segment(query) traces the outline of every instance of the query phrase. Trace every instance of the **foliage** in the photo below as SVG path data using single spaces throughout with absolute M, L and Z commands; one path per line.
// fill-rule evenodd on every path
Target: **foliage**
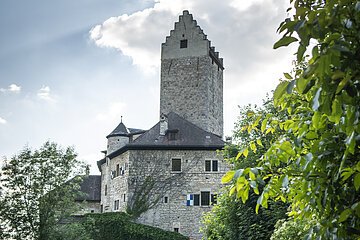
M 3 230 L 12 238 L 17 239 L 48 239 L 51 233 L 62 218 L 67 216 L 74 211 L 76 206 L 74 200 L 77 195 L 81 178 L 75 178 L 70 182 L 65 182 L 80 172 L 85 166 L 77 160 L 73 148 L 62 149 L 56 143 L 47 142 L 38 150 L 33 151 L 26 146 L 18 155 L 13 156 L 9 161 L 5 161 L 2 171 L 1 179 L 3 190 L 0 200 L 0 220 L 5 226 Z
M 267 208 L 269 199 L 288 201 L 292 206 L 291 215 L 296 219 L 311 220 L 315 217 L 318 222 L 311 227 L 306 237 L 310 239 L 318 238 L 327 239 L 355 239 L 360 236 L 360 163 L 359 158 L 360 126 L 359 122 L 360 106 L 360 2 L 348 0 L 292 0 L 293 6 L 288 11 L 294 15 L 281 23 L 278 31 L 285 34 L 274 46 L 274 48 L 285 46 L 293 42 L 300 42 L 296 55 L 298 62 L 305 61 L 306 64 L 297 67 L 293 72 L 284 74 L 286 80 L 279 83 L 274 93 L 274 102 L 277 107 L 288 112 L 289 118 L 284 121 L 273 121 L 273 115 L 268 115 L 262 124 L 254 122 L 248 126 L 250 131 L 276 134 L 280 131 L 284 131 L 262 156 L 255 171 L 251 167 L 228 172 L 223 181 L 232 183 L 232 191 L 246 201 L 250 187 L 257 194 L 256 184 L 266 181 L 266 185 L 258 198 L 256 209 L 258 211 L 260 205 Z M 308 48 L 312 48 L 309 58 L 304 59 L 304 54 Z
M 175 240 L 184 240 L 189 239 L 181 234 L 175 232 L 165 231 L 161 229 L 145 225 L 139 224 L 132 222 L 132 217 L 124 213 L 104 213 L 102 214 L 90 214 L 86 215 L 85 220 L 83 224 L 85 228 L 91 235 L 91 239 L 96 240 L 110 239 L 115 240 L 166 240 L 170 239 Z
M 219 240 L 224 239 L 228 240 L 247 239 L 269 239 L 274 229 L 274 226 L 277 220 L 286 218 L 286 213 L 287 205 L 280 202 L 270 202 L 268 209 L 261 210 L 259 214 L 255 214 L 254 209 L 256 205 L 257 196 L 254 193 L 248 194 L 249 200 L 245 203 L 234 196 L 229 196 L 230 188 L 226 187 L 218 198 L 217 204 L 213 207 L 212 211 L 205 215 L 203 220 L 204 226 L 202 230 L 207 239 Z M 257 132 L 247 131 L 249 124 L 255 121 L 261 123 L 266 117 L 269 114 L 277 115 L 279 119 L 286 119 L 286 113 L 277 111 L 271 101 L 267 97 L 262 107 L 248 105 L 240 108 L 239 120 L 235 123 L 235 127 L 232 139 L 233 143 L 229 144 L 225 147 L 224 156 L 229 163 L 233 163 L 235 168 L 244 168 L 249 167 L 255 169 L 259 157 L 263 154 L 265 149 L 270 146 L 275 137 L 261 132 Z M 247 141 L 251 143 L 257 142 L 262 145 L 254 148 L 253 144 L 247 145 Z M 239 162 L 239 154 L 247 156 Z
M 315 224 L 315 223 L 316 222 L 312 221 L 310 223 L 303 220 L 298 220 L 296 221 L 292 218 L 285 220 L 284 219 L 280 220 L 275 224 L 275 228 L 274 232 L 271 237 L 271 240 L 300 240 L 304 239 L 311 226 Z
M 234 196 L 230 196 L 227 191 L 219 197 L 217 205 L 213 207 L 212 211 L 205 215 L 203 220 L 204 226 L 203 231 L 206 239 L 211 240 L 226 240 L 257 239 L 261 240 L 270 239 L 270 237 L 273 232 L 275 224 L 278 220 L 286 217 L 286 205 L 280 202 L 271 202 L 268 209 L 260 209 L 259 214 L 255 214 L 254 209 L 256 205 L 257 197 L 255 194 L 250 195 L 249 200 L 244 204 Z

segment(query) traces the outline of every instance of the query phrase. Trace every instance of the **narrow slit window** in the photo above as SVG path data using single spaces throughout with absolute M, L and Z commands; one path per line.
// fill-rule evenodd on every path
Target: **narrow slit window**
M 188 43 L 187 39 L 183 39 L 185 40 L 180 40 L 180 48 L 187 48 L 188 44 Z

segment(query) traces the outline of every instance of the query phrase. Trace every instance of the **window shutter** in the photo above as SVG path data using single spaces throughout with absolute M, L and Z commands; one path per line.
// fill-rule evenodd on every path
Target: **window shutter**
M 192 194 L 188 194 L 187 197 L 187 206 L 193 206 L 194 204 L 193 195 Z

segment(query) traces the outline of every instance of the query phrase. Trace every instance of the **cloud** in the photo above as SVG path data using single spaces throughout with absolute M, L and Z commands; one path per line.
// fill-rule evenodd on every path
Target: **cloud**
M 38 90 L 37 95 L 40 99 L 50 102 L 55 102 L 55 100 L 51 94 L 50 91 L 51 93 L 51 91 L 49 86 L 43 86 Z
M 0 117 L 0 124 L 6 124 L 7 122 L 4 118 Z
M 126 115 L 126 104 L 122 102 L 113 102 L 108 105 L 106 112 L 98 113 L 96 116 L 96 120 L 101 121 L 108 121 L 110 122 L 117 121 L 115 122 L 120 121 L 121 116 Z
M 0 88 L 0 92 L 4 92 L 4 93 L 8 92 L 13 93 L 19 93 L 21 90 L 21 86 L 19 86 L 15 84 L 11 84 L 7 87 L 9 88 L 4 89 L 6 88 Z
M 291 47 L 274 50 L 272 45 L 281 37 L 275 32 L 279 25 L 287 16 L 286 11 L 288 4 L 288 0 L 254 0 L 248 1 L 236 0 L 222 1 L 220 5 L 218 0 L 154 0 L 154 5 L 141 11 L 110 18 L 98 25 L 93 27 L 89 34 L 91 38 L 97 46 L 102 47 L 114 48 L 132 59 L 133 64 L 146 71 L 152 71 L 159 69 L 161 44 L 169 34 L 182 11 L 187 8 L 200 26 L 224 59 L 224 104 L 232 106 L 225 106 L 224 111 L 225 119 L 236 120 L 237 105 L 245 105 L 249 103 L 261 103 L 261 99 L 275 87 L 283 72 L 289 71 L 295 50 Z M 231 127 L 228 121 L 224 130 L 228 131 Z

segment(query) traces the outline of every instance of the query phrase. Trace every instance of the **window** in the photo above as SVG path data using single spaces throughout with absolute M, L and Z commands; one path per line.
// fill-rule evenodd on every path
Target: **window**
M 107 185 L 105 185 L 105 189 L 104 192 L 105 190 L 104 195 L 107 196 Z
M 164 198 L 164 203 L 168 203 L 168 197 L 166 195 Z
M 217 172 L 218 170 L 218 160 L 213 160 L 212 163 L 212 170 L 213 172 Z
M 91 210 L 91 213 L 94 213 L 95 211 L 96 210 Z
M 100 212 L 103 213 L 103 205 L 101 203 L 100 208 Z
M 114 210 L 119 210 L 119 200 L 115 200 L 114 203 Z
M 174 232 L 179 232 L 179 228 L 174 228 Z
M 206 172 L 210 172 L 211 170 L 211 160 L 205 160 L 205 170 Z
M 176 172 L 180 172 L 181 170 L 181 159 L 179 158 L 173 158 L 172 161 L 172 171 Z
M 118 163 L 116 166 L 116 172 L 115 177 L 119 176 L 120 174 L 120 167 Z
M 205 192 L 201 192 L 201 206 L 209 206 L 210 204 L 210 192 L 208 191 L 203 191 Z
M 198 194 L 194 194 L 194 206 L 199 206 L 200 204 L 200 195 Z
M 126 202 L 126 194 L 123 194 L 123 202 Z
M 187 48 L 187 39 L 183 39 L 185 40 L 180 40 L 180 48 Z
M 210 171 L 217 172 L 218 170 L 218 160 L 205 160 L 205 171 L 208 172 L 212 172 Z

